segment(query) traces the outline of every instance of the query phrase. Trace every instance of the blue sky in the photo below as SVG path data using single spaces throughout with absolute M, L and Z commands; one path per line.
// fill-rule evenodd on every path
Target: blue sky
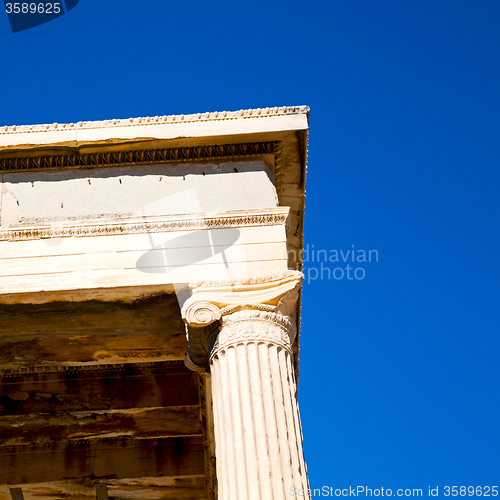
M 424 488 L 451 485 L 498 485 L 500 466 L 500 338 L 499 239 L 500 141 L 500 4 L 497 0 L 413 1 L 369 0 L 217 2 L 149 2 L 81 0 L 71 12 L 43 26 L 12 35 L 6 14 L 0 14 L 0 125 L 46 123 L 306 104 L 311 107 L 305 234 L 306 246 L 327 250 L 377 249 L 379 262 L 363 263 L 365 279 L 309 279 L 303 293 L 299 397 L 311 486 L 391 488 Z M 307 262 L 305 272 L 312 276 L 317 263 Z M 343 264 L 327 262 L 331 270 Z

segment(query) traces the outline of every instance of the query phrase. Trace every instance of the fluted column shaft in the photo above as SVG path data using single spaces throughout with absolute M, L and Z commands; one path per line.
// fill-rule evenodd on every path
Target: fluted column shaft
M 276 313 L 259 310 L 243 310 L 222 317 L 220 332 L 210 356 L 215 432 L 219 500 L 283 500 L 293 498 L 292 491 L 304 490 L 307 499 L 308 482 L 302 447 L 302 435 L 296 393 L 296 387 L 291 346 L 296 334 L 296 327 L 291 318 Z

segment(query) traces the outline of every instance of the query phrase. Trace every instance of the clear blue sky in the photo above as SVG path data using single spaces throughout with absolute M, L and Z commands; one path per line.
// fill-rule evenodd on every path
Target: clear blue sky
M 327 250 L 377 249 L 379 262 L 361 263 L 367 275 L 361 280 L 312 279 L 304 287 L 299 391 L 307 462 L 312 486 L 391 488 L 424 488 L 451 485 L 498 485 L 500 481 L 500 289 L 499 285 L 500 145 L 500 2 L 496 0 L 368 0 L 217 2 L 149 2 L 81 0 L 71 12 L 43 26 L 12 35 L 6 14 L 0 13 L 0 125 L 62 122 L 302 104 L 311 106 L 305 237 L 306 246 Z M 316 263 L 308 262 L 305 270 L 313 275 Z M 332 269 L 343 264 L 327 262 Z

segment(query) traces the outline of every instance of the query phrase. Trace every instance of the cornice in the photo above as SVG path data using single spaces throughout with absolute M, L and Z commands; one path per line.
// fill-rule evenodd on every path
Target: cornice
M 241 157 L 258 156 L 269 154 L 276 154 L 280 156 L 279 142 L 273 141 L 185 147 L 149 149 L 130 151 L 117 151 L 99 152 L 83 154 L 34 156 L 21 158 L 0 158 L 0 172 L 34 171 L 58 169 L 108 167 L 155 163 L 166 163 Z
M 129 234 L 163 233 L 170 232 L 260 226 L 278 225 L 285 224 L 289 213 L 289 207 L 280 207 L 267 209 L 248 211 L 238 211 L 178 216 L 158 216 L 118 218 L 114 219 L 63 222 L 51 224 L 27 224 L 0 226 L 0 241 L 17 241 L 68 237 L 111 236 Z
M 51 124 L 31 125 L 16 125 L 0 127 L 0 135 L 20 133 L 47 132 L 76 129 L 97 129 L 119 127 L 127 127 L 163 124 L 175 124 L 181 122 L 185 123 L 244 119 L 267 118 L 265 117 L 302 114 L 309 114 L 309 106 L 284 106 L 280 107 L 249 109 L 230 112 L 226 111 L 175 115 L 168 115 L 149 117 L 143 117 L 124 119 L 116 119 L 97 121 L 81 121 L 77 123 L 61 124 L 55 123 Z

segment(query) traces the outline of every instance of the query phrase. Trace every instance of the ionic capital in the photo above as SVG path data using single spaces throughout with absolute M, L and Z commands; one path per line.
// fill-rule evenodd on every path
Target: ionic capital
M 208 366 L 208 359 L 216 342 L 218 350 L 222 344 L 223 338 L 217 339 L 218 327 L 223 326 L 235 340 L 237 331 L 243 332 L 242 342 L 259 335 L 271 335 L 281 345 L 289 350 L 295 337 L 295 325 L 290 316 L 295 306 L 303 277 L 302 273 L 295 271 L 289 271 L 283 275 L 245 282 L 211 283 L 203 283 L 196 285 L 191 285 L 192 295 L 184 304 L 181 311 L 182 317 L 187 326 L 188 348 L 188 365 Z M 258 341 L 257 337 L 252 341 Z M 243 322 L 247 325 L 242 327 Z M 263 325 L 267 322 L 268 326 Z
M 221 319 L 222 315 L 244 308 L 255 308 L 279 313 L 283 315 L 289 315 L 295 305 L 303 277 L 302 273 L 295 271 L 290 271 L 280 276 L 271 277 L 242 282 L 211 283 L 207 282 L 190 286 L 193 294 L 184 304 L 181 311 L 183 319 L 187 325 L 197 327 L 205 326 Z

